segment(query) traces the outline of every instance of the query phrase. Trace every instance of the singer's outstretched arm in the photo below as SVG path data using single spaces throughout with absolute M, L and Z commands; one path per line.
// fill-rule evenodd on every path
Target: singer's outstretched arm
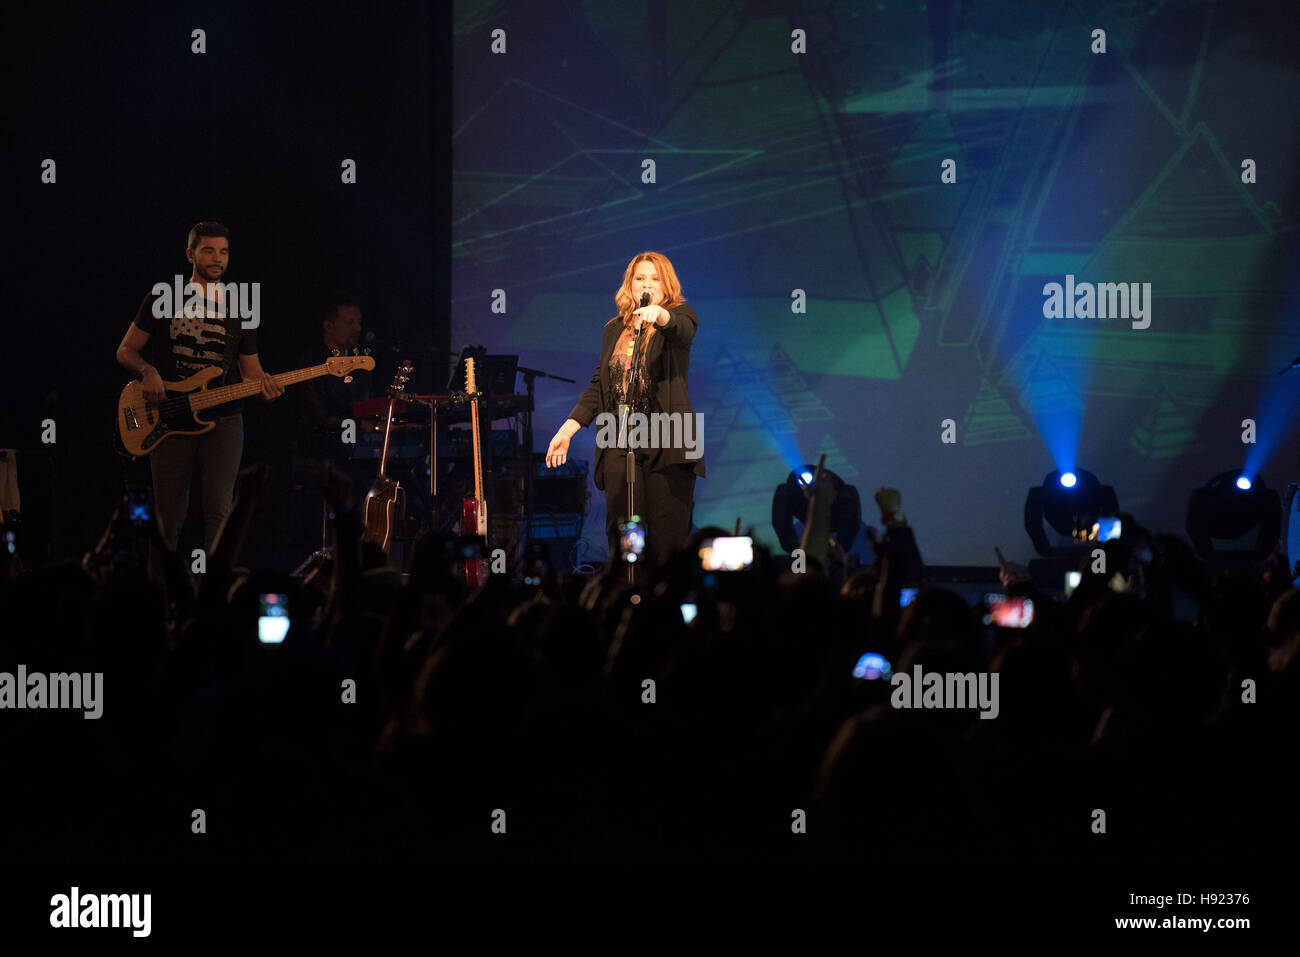
M 669 310 L 670 320 L 657 330 L 667 340 L 671 340 L 676 344 L 684 346 L 690 344 L 698 328 L 698 318 L 693 308 L 688 304 L 683 303 Z

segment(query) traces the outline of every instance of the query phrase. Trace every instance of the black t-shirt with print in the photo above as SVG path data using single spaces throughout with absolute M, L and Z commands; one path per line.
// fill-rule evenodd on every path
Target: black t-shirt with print
M 206 317 L 185 317 L 184 302 L 172 310 L 172 317 L 155 317 L 154 305 L 160 297 L 152 293 L 144 297 L 133 323 L 151 336 L 147 347 L 150 351 L 149 360 L 164 382 L 174 382 L 216 365 L 224 371 L 209 387 L 238 384 L 242 379 L 237 358 L 238 354 L 255 355 L 257 351 L 256 330 L 241 328 L 241 320 L 237 315 L 220 318 L 218 303 L 210 300 L 205 302 Z M 232 415 L 243 411 L 243 399 L 205 410 L 204 417 Z M 190 293 L 186 287 L 186 301 Z

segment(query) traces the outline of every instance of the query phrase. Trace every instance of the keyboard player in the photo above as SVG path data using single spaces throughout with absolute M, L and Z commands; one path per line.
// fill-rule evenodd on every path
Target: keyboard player
M 288 391 L 290 412 L 289 443 L 293 451 L 293 483 L 307 494 L 300 497 L 309 503 L 303 510 L 302 521 L 315 530 L 308 538 L 319 538 L 323 504 L 314 475 L 325 462 L 333 463 L 352 479 L 357 500 L 363 498 L 374 476 L 373 463 L 353 461 L 354 445 L 343 443 L 343 421 L 353 417 L 353 405 L 370 397 L 372 386 L 369 373 L 360 372 L 347 378 L 326 376 L 307 381 Z M 357 354 L 363 331 L 362 313 L 357 299 L 345 292 L 338 292 L 323 300 L 316 312 L 319 333 L 314 345 L 299 356 L 298 367 L 318 365 L 331 357 Z M 356 437 L 360 439 L 360 422 Z

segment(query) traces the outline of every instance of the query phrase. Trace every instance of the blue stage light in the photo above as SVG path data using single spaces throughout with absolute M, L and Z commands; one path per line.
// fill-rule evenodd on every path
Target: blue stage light
M 804 470 L 799 475 L 802 484 L 807 485 L 811 484 L 814 477 L 812 472 Z
M 1270 488 L 1261 474 L 1250 479 L 1233 469 L 1215 476 L 1201 488 L 1193 490 L 1188 499 L 1186 525 L 1187 535 L 1198 556 L 1220 567 L 1227 565 L 1245 566 L 1267 558 L 1278 542 L 1283 518 L 1280 496 Z
M 1085 468 L 1067 471 L 1053 471 L 1044 476 L 1042 484 L 1029 490 L 1025 505 L 1025 527 L 1039 555 L 1046 557 L 1070 557 L 1077 560 L 1079 550 L 1091 549 L 1096 541 L 1103 541 L 1120 534 L 1119 503 L 1113 487 L 1101 485 L 1096 475 Z M 1045 521 L 1060 540 L 1056 542 L 1050 541 L 1044 525 Z

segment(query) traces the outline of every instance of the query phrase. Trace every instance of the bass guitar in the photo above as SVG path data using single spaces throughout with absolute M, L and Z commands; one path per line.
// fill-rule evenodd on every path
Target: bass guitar
M 123 389 L 118 402 L 117 427 L 123 450 L 134 457 L 149 455 L 163 441 L 173 435 L 201 435 L 214 428 L 215 422 L 197 417 L 200 411 L 262 392 L 261 381 L 253 380 L 209 389 L 211 382 L 222 374 L 222 368 L 213 366 L 177 382 L 163 382 L 165 398 L 159 402 L 145 400 L 141 381 L 132 382 Z M 329 358 L 322 364 L 276 375 L 272 378 L 283 387 L 327 375 L 345 377 L 357 370 L 373 371 L 374 359 L 368 356 Z

